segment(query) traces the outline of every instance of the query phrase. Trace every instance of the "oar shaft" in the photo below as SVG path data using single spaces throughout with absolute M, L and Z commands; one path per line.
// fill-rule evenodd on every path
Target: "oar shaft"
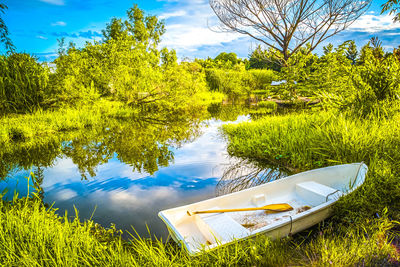
M 259 207 L 261 208 L 250 208 L 232 209 L 228 209 L 214 210 L 198 211 L 192 212 L 192 214 L 196 214 L 213 213 L 220 213 L 231 212 L 248 211 L 252 211 L 263 210 L 267 211 L 280 212 L 285 210 L 271 209 L 265 208 Z
M 267 212 L 271 212 L 271 213 L 288 211 L 293 210 L 293 207 L 286 203 L 281 203 L 279 204 L 271 204 L 261 207 L 244 208 L 228 209 L 205 210 L 203 211 L 195 211 L 193 212 L 187 211 L 187 214 L 190 216 L 195 214 L 214 213 L 236 212 L 245 211 L 252 211 L 263 210 Z

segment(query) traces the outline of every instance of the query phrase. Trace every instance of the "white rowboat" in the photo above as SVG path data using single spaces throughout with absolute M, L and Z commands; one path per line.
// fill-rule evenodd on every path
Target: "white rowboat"
M 178 243 L 183 245 L 191 256 L 232 242 L 236 240 L 249 238 L 259 234 L 265 234 L 272 238 L 280 238 L 289 234 L 293 234 L 308 228 L 322 221 L 331 215 L 331 207 L 339 197 L 350 193 L 358 187 L 363 184 L 368 168 L 364 163 L 354 163 L 317 169 L 297 174 L 265 184 L 237 192 L 195 203 L 159 212 L 159 216 L 166 224 L 172 238 Z M 196 211 L 260 207 L 277 203 L 289 203 L 294 210 L 272 214 L 268 214 L 264 211 L 244 211 L 240 212 L 196 214 L 191 216 L 187 214 Z

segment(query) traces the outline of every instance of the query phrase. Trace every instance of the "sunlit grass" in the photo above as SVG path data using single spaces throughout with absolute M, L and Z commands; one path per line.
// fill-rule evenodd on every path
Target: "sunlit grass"
M 384 155 L 396 165 L 400 156 L 398 152 L 400 145 L 400 121 L 398 116 L 389 120 L 369 120 L 349 119 L 345 116 L 329 112 L 319 112 L 314 114 L 290 114 L 283 116 L 272 116 L 253 122 L 246 122 L 234 125 L 224 125 L 224 131 L 227 135 L 230 153 L 259 160 L 263 160 L 304 170 L 322 166 L 344 163 L 364 161 L 368 163 L 372 162 L 380 155 Z
M 309 265 L 319 266 L 332 264 L 336 266 L 344 266 L 360 264 L 370 265 L 396 263 L 399 259 L 399 255 L 395 248 L 390 242 L 393 235 L 388 231 L 395 225 L 385 217 L 373 220 L 368 220 L 361 224 L 351 227 L 335 227 L 331 225 L 322 230 L 318 230 L 316 226 L 306 235 L 299 235 L 289 238 L 273 241 L 263 236 L 230 245 L 196 257 L 190 257 L 185 251 L 174 244 L 169 243 L 165 244 L 160 240 L 153 240 L 132 238 L 128 241 L 122 240 L 117 230 L 112 227 L 106 230 L 90 220 L 81 223 L 77 216 L 73 219 L 66 214 L 61 217 L 56 214 L 54 208 L 45 208 L 39 200 L 22 198 L 9 202 L 0 201 L 0 261 L 3 265 L 12 266 L 82 266 L 172 266 L 262 266 Z

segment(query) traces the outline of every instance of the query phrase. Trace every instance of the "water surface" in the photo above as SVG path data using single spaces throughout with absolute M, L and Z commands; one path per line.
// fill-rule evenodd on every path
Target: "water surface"
M 213 118 L 195 120 L 173 122 L 157 121 L 144 122 L 140 120 L 109 124 L 101 129 L 93 129 L 74 135 L 66 141 L 61 137 L 36 147 L 24 147 L 2 155 L 1 172 L 4 176 L 0 184 L 0 190 L 8 189 L 8 193 L 4 196 L 10 200 L 16 191 L 21 196 L 27 195 L 28 179 L 32 171 L 35 175 L 35 180 L 29 179 L 30 185 L 36 184 L 45 203 L 52 204 L 62 216 L 65 212 L 73 216 L 75 206 L 79 212 L 79 217 L 83 220 L 90 218 L 108 228 L 112 222 L 119 229 L 132 231 L 132 226 L 142 236 L 148 236 L 146 225 L 151 229 L 151 234 L 165 239 L 168 231 L 156 214 L 161 210 L 195 202 L 216 196 L 218 185 L 225 170 L 238 161 L 229 157 L 226 150 L 226 142 L 219 132 L 220 125 L 231 122 Z M 249 116 L 243 115 L 232 118 L 237 122 L 249 120 Z

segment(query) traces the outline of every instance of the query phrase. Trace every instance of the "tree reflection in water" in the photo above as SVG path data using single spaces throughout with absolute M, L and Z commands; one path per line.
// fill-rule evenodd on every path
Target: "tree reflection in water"
M 237 159 L 236 158 L 237 162 L 233 164 L 229 164 L 226 169 L 225 169 L 221 179 L 218 183 L 216 189 L 216 195 L 219 196 L 239 191 L 256 186 L 270 182 L 287 176 L 287 172 L 284 171 L 278 168 L 280 167 L 264 166 L 259 163 L 253 162 L 246 159 Z
M 151 174 L 155 173 L 159 168 L 168 166 L 174 159 L 172 148 L 178 148 L 183 144 L 192 140 L 199 135 L 199 125 L 205 116 L 204 112 L 199 112 L 195 116 L 162 114 L 141 116 L 121 119 L 106 119 L 100 127 L 92 128 L 87 128 L 83 130 L 58 134 L 25 142 L 3 145 L 0 149 L 0 176 L 2 180 L 21 170 L 28 170 L 33 168 L 38 175 L 38 181 L 43 181 L 43 168 L 50 167 L 55 164 L 56 159 L 65 157 L 70 158 L 77 167 L 83 179 L 96 176 L 97 167 L 106 163 L 114 157 L 131 166 L 133 171 L 144 172 Z

